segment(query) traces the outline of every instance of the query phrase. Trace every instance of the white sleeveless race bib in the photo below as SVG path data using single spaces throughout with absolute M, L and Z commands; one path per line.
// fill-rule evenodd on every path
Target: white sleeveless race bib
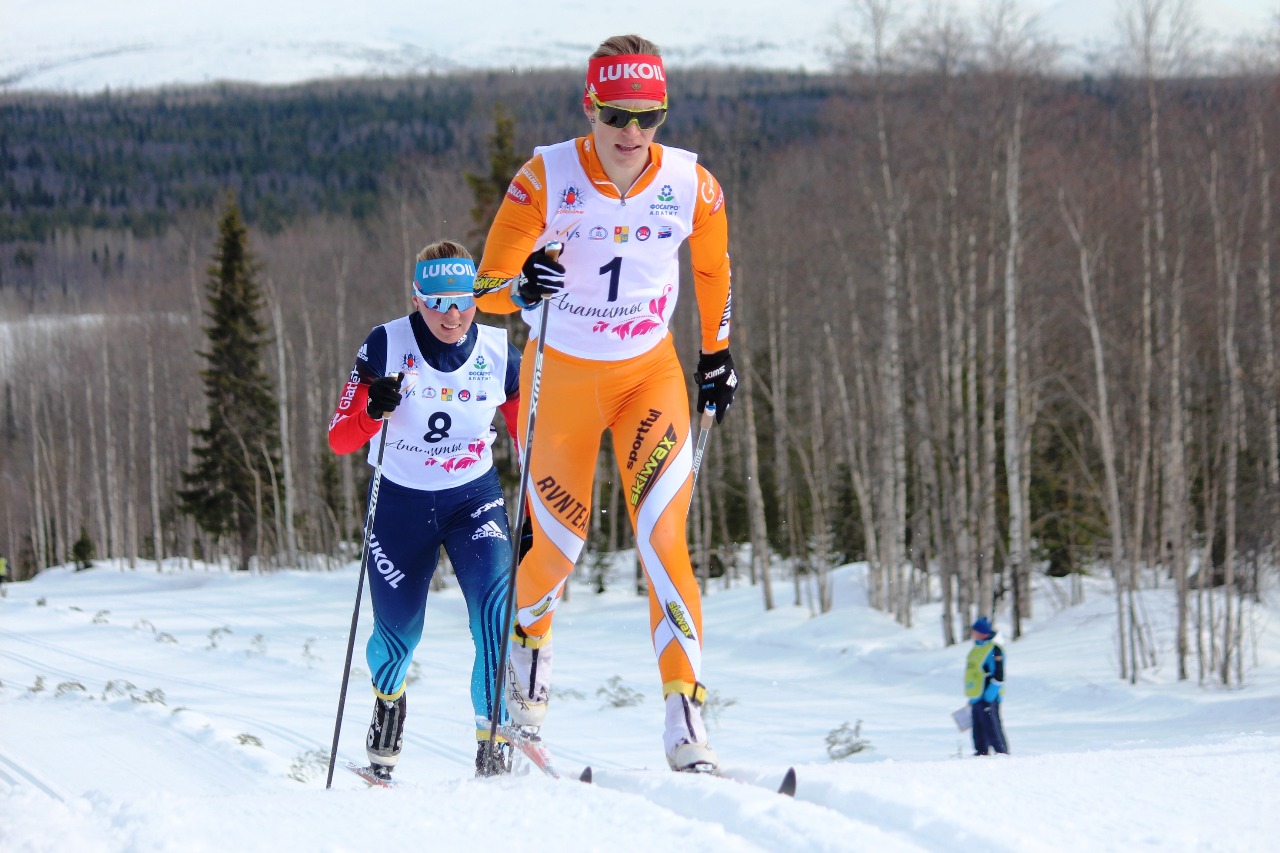
M 397 484 L 421 490 L 435 490 L 458 486 L 473 481 L 492 467 L 491 447 L 497 433 L 492 423 L 497 407 L 506 400 L 505 387 L 508 348 L 506 330 L 477 324 L 478 336 L 470 358 L 455 372 L 442 372 L 431 367 L 419 350 L 407 316 L 383 325 L 387 336 L 387 371 L 404 370 L 403 399 L 390 418 L 383 462 L 383 475 Z M 378 438 L 369 443 L 369 463 L 376 466 Z
M 579 160 L 573 140 L 537 150 L 546 165 L 548 223 L 537 245 L 556 239 L 566 244 L 561 259 L 567 271 L 564 293 L 546 303 L 549 309 L 547 346 L 570 355 L 593 360 L 622 360 L 646 352 L 665 338 L 679 293 L 679 247 L 691 232 L 697 191 L 696 154 L 680 149 L 663 146 L 663 165 L 647 189 L 624 201 L 604 196 L 593 187 Z M 523 313 L 536 338 L 540 308 Z

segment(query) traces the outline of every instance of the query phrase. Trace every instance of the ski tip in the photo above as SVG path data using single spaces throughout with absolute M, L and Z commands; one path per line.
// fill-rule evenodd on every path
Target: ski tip
M 590 784 L 593 780 L 593 774 L 591 766 L 586 766 L 579 776 L 579 781 Z
M 786 796 L 795 797 L 797 782 L 796 773 L 794 767 L 788 768 L 778 789 L 778 793 Z

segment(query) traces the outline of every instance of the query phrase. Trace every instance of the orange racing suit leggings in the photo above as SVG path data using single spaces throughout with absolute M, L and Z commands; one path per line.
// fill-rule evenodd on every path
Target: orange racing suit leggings
M 588 360 L 545 349 L 532 445 L 528 497 L 534 531 L 533 546 L 520 563 L 517 579 L 517 620 L 527 635 L 546 635 L 565 583 L 583 549 L 589 526 L 593 482 L 602 431 L 610 429 L 625 503 L 635 534 L 641 564 L 648 578 L 651 634 L 666 694 L 677 691 L 691 696 L 701 670 L 702 603 L 687 548 L 686 523 L 692 488 L 692 455 L 688 393 L 670 334 L 661 344 L 638 356 L 620 361 Z M 535 341 L 528 342 L 522 364 L 521 389 L 532 389 Z M 521 432 L 527 428 L 531 390 L 520 397 Z

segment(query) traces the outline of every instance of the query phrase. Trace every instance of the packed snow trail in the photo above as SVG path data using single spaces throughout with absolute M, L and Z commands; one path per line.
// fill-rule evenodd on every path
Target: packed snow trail
M 965 645 L 947 648 L 937 638 L 938 606 L 923 605 L 911 630 L 866 607 L 860 565 L 836 571 L 834 612 L 813 618 L 801 607 L 762 612 L 757 589 L 711 589 L 706 596 L 706 671 L 713 694 L 706 718 L 724 766 L 764 786 L 665 771 L 660 685 L 654 684 L 645 601 L 630 593 L 634 563 L 620 558 L 606 595 L 576 585 L 558 617 L 556 691 L 542 734 L 564 779 L 530 775 L 474 779 L 474 729 L 468 690 L 472 652 L 462 597 L 453 587 L 434 593 L 409 685 L 410 706 L 396 790 L 375 789 L 345 770 L 323 789 L 357 566 L 330 572 L 283 571 L 259 575 L 142 564 L 136 571 L 108 563 L 82 573 L 61 567 L 5 589 L 0 608 L 0 844 L 4 851 L 357 850 L 389 831 L 448 849 L 507 851 L 512 837 L 544 837 L 556 850 L 583 851 L 666 846 L 675 833 L 685 844 L 716 851 L 1121 849 L 1264 850 L 1280 832 L 1280 640 L 1266 605 L 1246 611 L 1248 630 L 1258 641 L 1243 688 L 1228 690 L 1177 682 L 1171 669 L 1172 591 L 1145 593 L 1164 666 L 1133 687 L 1114 676 L 1110 587 L 1089 579 L 1085 605 L 1055 610 L 1052 596 L 1042 596 L 1023 639 L 1009 643 L 1005 721 L 1013 756 L 977 760 L 949 717 L 959 702 Z M 372 703 L 362 652 L 371 622 L 365 611 L 343 721 L 339 758 L 361 762 Z M 865 748 L 842 762 L 827 757 L 827 737 L 860 721 Z M 771 787 L 794 764 L 800 781 L 794 800 Z M 574 778 L 587 765 L 595 772 L 591 786 Z

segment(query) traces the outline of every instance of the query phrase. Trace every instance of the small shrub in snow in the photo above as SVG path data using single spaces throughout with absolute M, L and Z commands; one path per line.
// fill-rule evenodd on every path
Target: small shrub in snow
M 622 684 L 622 677 L 614 676 L 607 682 L 606 686 L 597 689 L 597 695 L 605 697 L 605 707 L 613 707 L 617 708 L 633 706 L 640 704 L 644 698 L 642 694 Z
M 858 720 L 852 729 L 846 721 L 827 735 L 826 742 L 828 754 L 834 760 L 843 760 L 870 747 L 869 741 L 860 736 L 860 732 L 862 721 Z
M 301 653 L 303 658 L 308 664 L 308 668 L 311 668 L 314 663 L 320 661 L 319 657 L 312 652 L 312 645 L 316 642 L 316 638 L 308 638 L 305 642 Z
M 37 676 L 32 686 L 28 688 L 29 692 L 36 693 L 42 692 L 46 689 L 44 683 L 44 676 Z
M 218 647 L 218 640 L 224 635 L 228 635 L 232 633 L 231 629 L 225 626 L 211 629 L 208 635 L 209 639 L 209 644 L 206 649 L 214 649 Z
M 58 684 L 55 690 L 55 698 L 74 691 L 87 692 L 85 686 L 79 682 L 75 681 L 66 681 Z
M 92 624 L 108 624 L 108 619 L 106 618 L 111 611 L 105 610 L 99 610 L 92 619 Z
M 312 750 L 295 757 L 289 773 L 289 778 L 304 784 L 327 774 L 329 754 L 321 750 Z
M 264 635 L 259 633 L 250 641 L 251 649 L 249 653 L 251 655 L 265 656 L 267 651 L 266 639 Z
M 237 742 L 241 745 L 248 745 L 262 747 L 263 745 L 261 739 L 256 736 L 246 733 L 241 733 L 236 736 Z
M 169 644 L 177 644 L 177 640 L 174 636 L 167 632 L 162 632 L 156 635 L 156 640 L 158 643 Z
M 130 682 L 126 680 L 111 680 L 105 685 L 102 696 L 104 701 L 110 698 L 131 696 L 136 687 Z

